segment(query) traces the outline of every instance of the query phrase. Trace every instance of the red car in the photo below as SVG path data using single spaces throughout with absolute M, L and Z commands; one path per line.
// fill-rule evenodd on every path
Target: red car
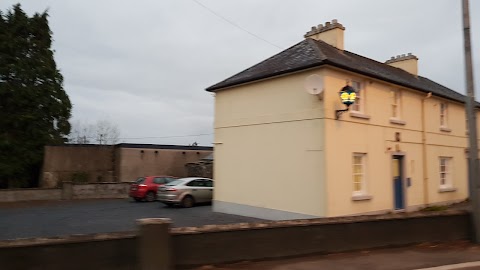
M 144 200 L 150 202 L 156 200 L 156 196 L 158 187 L 173 181 L 177 178 L 176 177 L 168 176 L 144 176 L 146 177 L 141 177 L 136 180 L 132 185 L 131 183 L 130 189 L 129 196 L 133 198 L 136 201 L 142 201 Z

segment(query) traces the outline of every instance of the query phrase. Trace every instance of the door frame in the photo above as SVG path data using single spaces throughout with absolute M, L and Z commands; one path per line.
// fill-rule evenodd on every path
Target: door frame
M 400 172 L 402 192 L 403 196 L 403 208 L 399 209 L 395 209 L 395 188 L 393 187 L 392 189 L 393 205 L 392 209 L 395 211 L 405 211 L 407 208 L 407 193 L 406 172 L 406 153 L 404 152 L 393 152 L 391 153 L 390 162 L 390 178 L 393 182 L 393 178 L 392 171 L 393 171 L 392 164 L 393 160 L 395 157 L 399 157 L 399 162 L 401 162 L 400 168 Z

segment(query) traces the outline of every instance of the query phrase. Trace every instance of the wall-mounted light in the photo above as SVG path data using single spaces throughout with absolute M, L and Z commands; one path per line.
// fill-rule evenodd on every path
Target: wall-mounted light
M 356 90 L 352 87 L 348 85 L 346 85 L 339 91 L 339 95 L 342 103 L 347 106 L 347 108 L 342 110 L 336 110 L 336 119 L 338 120 L 343 112 L 345 112 L 349 110 L 349 106 L 355 103 L 356 97 Z

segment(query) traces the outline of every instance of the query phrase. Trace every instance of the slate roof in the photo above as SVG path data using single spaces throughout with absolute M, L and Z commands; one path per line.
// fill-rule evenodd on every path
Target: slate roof
M 399 68 L 393 67 L 386 64 L 343 50 L 338 49 L 322 41 L 307 38 L 295 45 L 249 68 L 206 89 L 208 91 L 214 92 L 224 88 L 284 74 L 324 65 L 329 65 L 354 72 L 405 87 L 415 89 L 426 93 L 430 92 L 434 95 L 461 102 L 465 102 L 465 96 L 457 92 L 428 79 L 420 76 L 416 76 Z

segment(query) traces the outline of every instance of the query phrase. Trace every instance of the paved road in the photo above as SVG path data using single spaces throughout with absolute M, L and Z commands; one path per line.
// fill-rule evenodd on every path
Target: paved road
M 150 203 L 138 203 L 125 199 L 121 200 L 102 200 L 58 202 L 48 203 L 35 203 L 16 205 L 0 205 L 0 240 L 19 238 L 44 237 L 50 237 L 63 235 L 129 231 L 136 229 L 136 220 L 142 218 L 152 218 L 159 217 L 172 219 L 174 227 L 197 226 L 212 224 L 224 224 L 261 221 L 258 219 L 212 212 L 212 207 L 208 205 L 189 208 L 169 208 L 158 202 Z

